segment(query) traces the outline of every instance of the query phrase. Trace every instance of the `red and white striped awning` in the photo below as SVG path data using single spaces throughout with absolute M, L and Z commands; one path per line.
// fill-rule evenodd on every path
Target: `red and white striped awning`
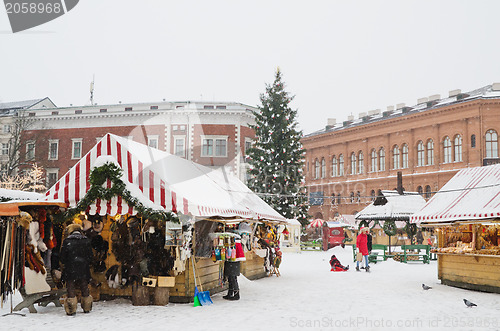
M 46 193 L 46 200 L 56 200 L 63 201 L 74 207 L 90 188 L 89 175 L 92 169 L 110 162 L 119 166 L 123 171 L 121 180 L 125 183 L 127 190 L 145 206 L 153 209 L 171 211 L 203 217 L 219 216 L 224 217 L 238 217 L 248 219 L 284 220 L 285 219 L 249 189 L 237 178 L 221 169 L 212 169 L 131 140 L 107 134 Z M 136 214 L 137 210 L 130 206 L 119 196 L 115 196 L 109 201 L 97 200 L 89 208 L 88 213 L 103 215 Z M 105 185 L 109 188 L 113 184 L 108 180 Z
M 411 223 L 417 223 L 427 224 L 438 223 L 448 223 L 458 221 L 478 220 L 500 218 L 500 165 L 487 166 L 462 169 L 432 197 L 422 209 L 411 216 Z

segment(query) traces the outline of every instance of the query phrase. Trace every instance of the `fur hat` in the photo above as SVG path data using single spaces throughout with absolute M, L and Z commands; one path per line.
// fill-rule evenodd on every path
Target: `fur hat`
M 368 233 L 369 232 L 369 228 L 367 227 L 361 227 L 360 231 L 361 233 L 365 232 Z
M 75 231 L 83 231 L 83 229 L 81 225 L 79 224 L 71 224 L 67 226 L 66 229 L 68 235 L 72 234 Z
M 20 211 L 18 218 L 17 216 L 17 221 L 19 225 L 26 229 L 28 229 L 30 224 L 32 220 L 32 216 L 28 213 L 23 211 Z

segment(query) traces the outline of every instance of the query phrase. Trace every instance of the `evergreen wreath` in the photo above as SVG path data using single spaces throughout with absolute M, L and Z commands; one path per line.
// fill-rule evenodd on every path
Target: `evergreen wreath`
M 417 228 L 416 224 L 412 224 L 408 222 L 407 223 L 405 227 L 405 232 L 411 237 L 415 236 L 417 232 Z
M 168 221 L 179 222 L 177 215 L 172 212 L 157 210 L 145 206 L 126 189 L 126 184 L 121 180 L 122 170 L 115 163 L 108 162 L 103 165 L 92 169 L 89 175 L 90 188 L 82 199 L 77 203 L 76 207 L 68 209 L 63 216 L 65 220 L 73 218 L 79 213 L 86 210 L 94 202 L 98 199 L 110 201 L 114 196 L 121 196 L 124 201 L 130 206 L 134 207 L 144 219 L 163 221 Z M 110 188 L 102 187 L 108 178 L 112 184 Z
M 362 220 L 359 224 L 358 230 L 362 228 L 362 227 L 366 227 L 369 228 L 369 222 L 365 220 Z
M 396 235 L 397 231 L 397 229 L 396 225 L 394 221 L 385 221 L 383 227 L 383 229 L 386 235 L 391 236 L 392 236 Z

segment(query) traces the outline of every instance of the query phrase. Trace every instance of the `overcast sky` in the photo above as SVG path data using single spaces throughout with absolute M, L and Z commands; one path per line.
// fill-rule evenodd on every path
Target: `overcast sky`
M 306 134 L 324 127 L 328 118 L 336 118 L 339 123 L 349 116 L 402 103 L 414 105 L 417 99 L 435 94 L 448 95 L 448 91 L 456 89 L 471 90 L 500 81 L 500 1 L 435 1 L 306 1 L 256 1 L 225 1 L 81 0 L 73 10 L 53 21 L 20 33 L 12 34 L 4 7 L 0 9 L 0 102 L 24 100 L 48 96 L 59 106 L 89 104 L 89 85 L 95 73 L 95 102 L 100 104 L 191 100 L 234 101 L 256 106 L 266 83 L 272 83 L 277 65 L 281 68 L 288 91 L 296 96 L 291 106 L 298 109 L 300 127 Z

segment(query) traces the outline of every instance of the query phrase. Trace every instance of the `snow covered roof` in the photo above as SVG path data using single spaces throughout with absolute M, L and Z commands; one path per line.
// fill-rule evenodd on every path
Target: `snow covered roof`
M 44 195 L 39 193 L 33 192 L 29 192 L 17 190 L 11 190 L 0 188 L 0 198 L 4 200 L 10 199 L 11 200 L 39 200 L 43 199 Z
M 9 102 L 4 103 L 0 103 L 0 110 L 4 110 L 23 109 L 27 109 L 32 107 L 39 103 L 48 98 L 40 98 L 42 99 L 37 99 L 21 101 Z
M 500 164 L 488 166 L 462 169 L 443 186 L 427 203 L 422 209 L 411 216 L 411 222 L 426 224 L 446 223 L 458 221 L 477 220 L 500 218 Z
M 494 84 L 496 87 L 499 83 L 495 83 L 472 91 L 460 93 L 454 96 L 437 100 L 433 102 L 425 102 L 409 107 L 405 107 L 391 111 L 366 116 L 362 118 L 347 121 L 339 123 L 333 126 L 328 126 L 320 130 L 311 133 L 304 136 L 306 138 L 311 137 L 329 132 L 339 131 L 357 126 L 380 121 L 413 114 L 451 105 L 470 101 L 476 99 L 500 99 L 500 91 L 497 87 L 493 88 Z
M 424 198 L 416 192 L 406 192 L 402 195 L 399 195 L 397 191 L 382 190 L 382 196 L 377 198 L 377 199 L 354 216 L 357 220 L 408 220 L 410 216 L 421 209 L 426 203 Z
M 212 169 L 140 143 L 111 134 L 107 134 L 45 194 L 47 200 L 59 200 L 69 203 L 69 207 L 74 207 L 90 188 L 89 175 L 92 169 L 110 162 L 115 164 L 123 170 L 121 179 L 129 192 L 145 206 L 157 210 L 175 211 L 200 217 L 237 217 L 250 219 L 286 220 L 237 178 L 223 169 Z M 136 210 L 116 195 L 111 201 L 97 200 L 90 207 L 89 214 L 112 215 L 129 213 L 136 214 Z

